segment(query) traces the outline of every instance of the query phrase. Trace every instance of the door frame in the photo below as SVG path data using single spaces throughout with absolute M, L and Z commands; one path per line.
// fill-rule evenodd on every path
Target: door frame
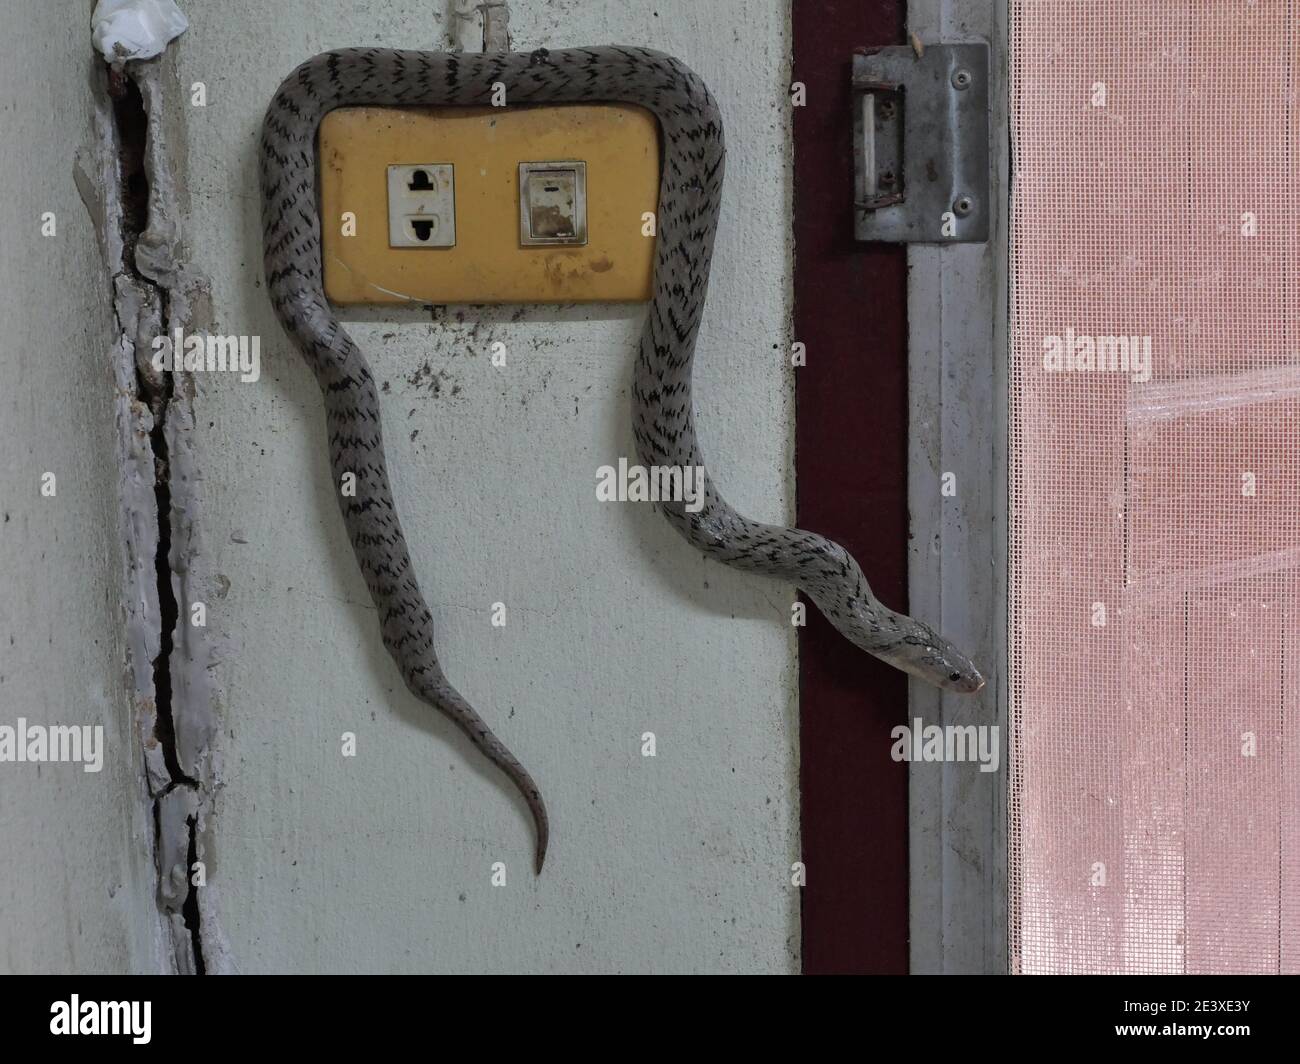
M 792 0 L 793 83 L 802 84 L 804 103 L 793 110 L 794 342 L 804 344 L 806 364 L 795 370 L 797 524 L 839 540 L 859 560 L 879 599 L 935 625 L 976 658 L 989 682 L 977 698 L 942 694 L 861 653 L 811 608 L 799 636 L 801 856 L 806 871 L 801 918 L 804 973 L 1007 972 L 1006 783 L 1007 699 L 1006 664 L 1007 165 L 1006 0 Z M 907 43 L 913 31 L 924 42 L 991 42 L 992 237 L 987 244 L 906 247 L 854 241 L 850 67 L 854 48 Z M 998 773 L 982 773 L 974 762 L 902 764 L 891 757 L 894 729 L 919 717 L 926 723 L 997 725 L 1002 746 Z M 957 496 L 940 495 L 943 472 L 957 473 Z
M 910 0 L 909 27 L 924 41 L 988 41 L 990 53 L 990 239 L 986 244 L 914 245 L 909 248 L 909 504 L 910 508 L 909 599 L 913 612 L 974 656 L 986 678 L 986 687 L 975 697 L 946 693 L 914 680 L 910 683 L 909 722 L 919 717 L 927 724 L 997 726 L 1000 752 L 997 772 L 982 773 L 974 762 L 913 763 L 909 768 L 910 968 L 914 973 L 1004 973 L 1008 972 L 1007 818 L 1008 704 L 1007 665 L 1007 451 L 1009 132 L 1007 37 L 1008 4 L 1003 0 Z M 943 473 L 955 474 L 955 496 L 945 497 L 939 490 Z

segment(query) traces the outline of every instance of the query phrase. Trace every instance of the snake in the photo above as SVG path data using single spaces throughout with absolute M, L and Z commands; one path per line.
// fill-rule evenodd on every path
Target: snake
M 661 177 L 655 225 L 652 296 L 636 357 L 631 391 L 633 432 L 638 459 L 645 469 L 706 470 L 696 437 L 691 388 L 692 363 L 706 295 L 723 185 L 725 147 L 721 114 L 702 78 L 673 56 L 640 47 L 602 46 L 525 52 L 468 53 L 362 48 L 327 51 L 304 62 L 281 83 L 266 111 L 259 140 L 265 284 L 275 315 L 313 372 L 323 397 L 330 464 L 348 538 L 378 614 L 382 639 L 411 694 L 448 717 L 521 793 L 536 826 L 535 872 L 541 873 L 551 833 L 546 805 L 532 776 L 447 678 L 435 652 L 433 616 L 419 587 L 389 482 L 383 444 L 379 396 L 365 356 L 342 326 L 323 293 L 316 153 L 317 128 L 326 113 L 342 106 L 492 106 L 504 86 L 506 106 L 608 103 L 638 105 L 656 116 L 661 134 Z M 701 499 L 660 499 L 657 504 L 673 528 L 705 555 L 735 569 L 781 579 L 802 591 L 849 641 L 870 654 L 939 688 L 965 693 L 977 692 L 985 681 L 971 660 L 928 626 L 877 601 L 859 565 L 843 546 L 817 533 L 752 521 L 732 509 L 705 474 Z

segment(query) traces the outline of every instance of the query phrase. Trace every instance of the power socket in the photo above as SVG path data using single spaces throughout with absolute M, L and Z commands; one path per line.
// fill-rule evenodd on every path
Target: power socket
M 557 304 L 650 300 L 656 245 L 651 224 L 658 206 L 661 149 L 658 123 L 650 111 L 627 105 L 571 104 L 551 107 L 340 107 L 323 116 L 319 137 L 320 217 L 355 219 L 355 226 L 322 225 L 322 266 L 326 295 L 336 304 Z M 519 170 L 521 161 L 553 174 L 531 172 L 520 191 Z M 581 170 L 585 170 L 585 235 L 579 194 Z M 551 241 L 534 247 L 520 237 Z
M 391 248 L 450 248 L 456 245 L 454 177 L 452 163 L 429 164 L 391 165 L 387 167 L 389 244 Z

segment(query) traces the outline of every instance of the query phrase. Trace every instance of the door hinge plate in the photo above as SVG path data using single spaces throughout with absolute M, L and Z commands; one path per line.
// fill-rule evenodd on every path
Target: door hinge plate
M 854 55 L 852 69 L 855 172 L 855 237 L 864 241 L 938 244 L 987 241 L 989 234 L 990 191 L 989 48 L 986 43 L 927 45 L 919 52 L 911 46 L 885 47 Z

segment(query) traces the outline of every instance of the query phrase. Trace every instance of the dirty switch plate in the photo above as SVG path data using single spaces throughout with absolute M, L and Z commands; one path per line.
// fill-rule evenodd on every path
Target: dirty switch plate
M 583 245 L 587 243 L 586 196 L 586 163 L 581 161 L 521 163 L 519 167 L 520 211 L 520 242 L 522 246 Z

